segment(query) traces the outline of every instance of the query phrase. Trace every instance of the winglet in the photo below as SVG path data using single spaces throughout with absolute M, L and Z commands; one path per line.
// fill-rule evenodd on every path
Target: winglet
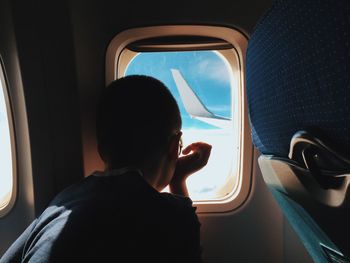
M 179 70 L 175 69 L 171 69 L 172 74 L 184 106 L 187 113 L 192 117 L 220 128 L 224 128 L 228 127 L 231 123 L 231 119 L 220 116 L 214 114 L 209 110 L 208 110 L 204 104 L 191 88 L 183 77 Z

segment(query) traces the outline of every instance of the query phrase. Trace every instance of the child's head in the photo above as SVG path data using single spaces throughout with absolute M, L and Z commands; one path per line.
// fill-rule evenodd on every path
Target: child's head
M 172 137 L 177 136 L 181 129 L 181 118 L 178 106 L 175 99 L 165 85 L 161 82 L 151 77 L 135 75 L 129 76 L 116 80 L 103 90 L 98 107 L 97 118 L 97 139 L 99 151 L 102 158 L 109 167 L 116 168 L 126 166 L 134 166 L 139 167 L 147 163 L 157 162 L 166 151 Z

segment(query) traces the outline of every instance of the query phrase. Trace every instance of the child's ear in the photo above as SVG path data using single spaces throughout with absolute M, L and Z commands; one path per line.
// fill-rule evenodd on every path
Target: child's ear
M 177 133 L 172 136 L 171 137 L 169 143 L 168 151 L 168 155 L 171 160 L 177 160 L 179 155 L 179 142 L 182 135 L 182 132 L 178 132 L 180 133 Z

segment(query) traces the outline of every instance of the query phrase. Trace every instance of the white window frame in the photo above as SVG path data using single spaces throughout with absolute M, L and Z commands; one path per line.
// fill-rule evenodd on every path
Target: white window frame
M 194 36 L 215 38 L 224 40 L 232 45 L 237 53 L 238 63 L 233 63 L 224 55 L 225 51 L 221 52 L 231 65 L 231 68 L 236 71 L 239 78 L 239 103 L 238 107 L 239 131 L 239 154 L 237 182 L 236 186 L 232 193 L 223 199 L 210 201 L 198 201 L 194 202 L 198 213 L 205 213 L 226 212 L 234 210 L 241 206 L 248 198 L 251 188 L 252 175 L 253 147 L 250 134 L 246 94 L 245 89 L 245 63 L 248 40 L 242 33 L 232 28 L 212 26 L 190 25 L 171 25 L 169 26 L 158 26 L 138 28 L 127 30 L 120 33 L 114 37 L 107 48 L 106 57 L 106 86 L 118 77 L 124 75 L 127 66 L 132 59 L 137 53 L 131 52 L 123 56 L 123 62 L 120 61 L 120 57 L 127 46 L 132 43 L 143 39 L 160 37 L 175 36 Z
M 16 150 L 15 137 L 13 121 L 13 116 L 10 99 L 8 90 L 8 86 L 7 81 L 5 75 L 5 71 L 3 63 L 0 56 L 0 79 L 2 87 L 2 91 L 4 95 L 7 118 L 9 127 L 10 141 L 11 146 L 12 164 L 12 188 L 11 195 L 7 203 L 2 207 L 0 207 L 0 218 L 3 217 L 10 212 L 14 205 L 16 200 L 17 194 L 17 167 Z

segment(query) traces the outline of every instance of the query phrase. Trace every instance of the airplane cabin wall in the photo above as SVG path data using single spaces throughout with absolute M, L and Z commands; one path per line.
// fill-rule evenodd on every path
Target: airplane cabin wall
M 55 194 L 67 186 L 83 177 L 82 165 L 80 117 L 75 68 L 74 53 L 68 8 L 66 4 L 43 1 L 12 1 L 12 9 L 17 46 L 25 96 L 28 119 L 35 197 L 35 206 L 36 214 L 40 213 Z
M 13 17 L 10 11 L 10 4 L 8 0 L 5 0 L 0 2 L 0 55 L 2 62 L 6 81 L 8 85 L 8 92 L 9 96 L 12 100 L 11 105 L 13 115 L 17 117 L 13 121 L 15 128 L 15 139 L 17 146 L 18 153 L 16 157 L 17 161 L 17 182 L 16 201 L 10 213 L 0 219 L 0 256 L 12 242 L 34 218 L 34 198 L 32 186 L 31 159 L 26 153 L 30 147 L 27 133 L 28 129 L 26 112 L 24 103 L 23 88 L 15 36 L 14 31 Z
M 76 87 L 74 54 L 68 8 L 67 2 L 48 3 L 44 1 L 15 1 L 5 0 L 0 2 L 1 17 L 0 22 L 0 54 L 3 59 L 6 76 L 8 81 L 10 98 L 14 115 L 17 164 L 17 196 L 15 204 L 9 213 L 0 219 L 0 256 L 36 216 L 40 214 L 57 192 L 83 177 L 82 154 L 79 103 Z
M 189 24 L 217 25 L 234 27 L 249 36 L 259 18 L 273 0 L 245 0 L 190 1 L 180 0 L 176 2 L 160 1 L 54 1 L 33 0 L 23 1 L 14 1 L 4 0 L 0 5 L 0 10 L 9 14 L 6 23 L 0 20 L 0 25 L 12 23 L 8 35 L 0 31 L 1 37 L 14 40 L 8 45 L 0 43 L 1 55 L 12 56 L 4 59 L 5 65 L 12 72 L 10 82 L 22 81 L 29 128 L 30 142 L 31 172 L 23 172 L 18 176 L 24 178 L 33 176 L 34 193 L 30 209 L 17 202 L 13 210 L 6 216 L 0 219 L 0 232 L 5 227 L 16 230 L 4 240 L 0 236 L 0 255 L 30 220 L 43 209 L 55 194 L 65 187 L 93 171 L 99 163 L 97 158 L 94 137 L 94 117 L 96 102 L 100 89 L 105 86 L 105 53 L 110 40 L 118 33 L 130 28 L 154 25 Z M 204 249 L 204 258 L 206 262 L 310 262 L 308 255 L 295 234 L 283 217 L 282 213 L 263 181 L 257 166 L 257 152 L 254 158 L 254 169 L 250 196 L 243 206 L 232 212 L 220 214 L 200 214 L 202 226 L 202 241 Z M 10 216 L 16 216 L 17 220 L 9 224 Z M 19 222 L 20 214 L 27 218 Z M 12 66 L 18 59 L 18 67 Z

